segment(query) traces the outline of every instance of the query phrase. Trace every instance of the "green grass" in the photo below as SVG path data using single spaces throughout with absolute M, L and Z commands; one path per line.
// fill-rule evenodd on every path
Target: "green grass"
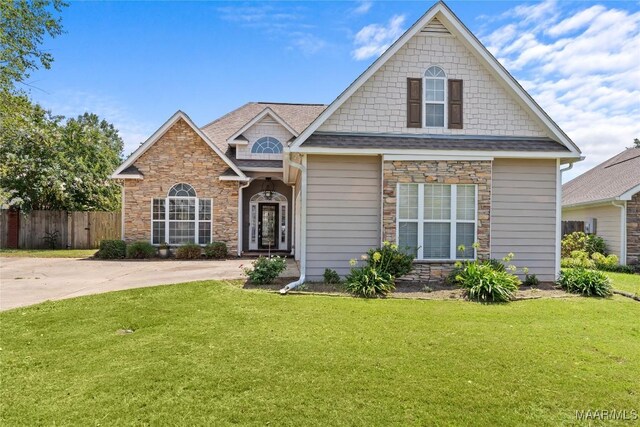
M 612 284 L 614 289 L 622 291 L 631 292 L 629 293 L 640 295 L 640 275 L 634 274 L 630 274 L 614 273 L 606 272 L 605 274 L 612 279 Z
M 640 304 L 627 298 L 596 299 L 580 298 L 527 300 L 503 305 L 488 305 L 459 301 L 373 300 L 342 297 L 281 295 L 240 289 L 237 282 L 200 282 L 134 290 L 48 303 L 0 313 L 1 343 L 0 425 L 230 425 L 489 425 L 570 425 L 576 423 L 575 410 L 601 409 L 640 410 L 640 323 Z M 115 334 L 121 328 L 135 330 L 131 335 Z
M 97 249 L 68 249 L 70 250 L 62 249 L 51 250 L 37 249 L 0 249 L 0 257 L 19 257 L 42 258 L 83 258 L 92 257 L 97 251 Z

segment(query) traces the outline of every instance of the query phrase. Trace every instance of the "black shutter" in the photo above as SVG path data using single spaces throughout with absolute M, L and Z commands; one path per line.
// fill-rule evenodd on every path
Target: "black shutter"
M 412 128 L 422 128 L 422 78 L 407 78 L 407 127 Z
M 463 129 L 463 80 L 450 79 L 448 82 L 448 128 L 453 129 Z

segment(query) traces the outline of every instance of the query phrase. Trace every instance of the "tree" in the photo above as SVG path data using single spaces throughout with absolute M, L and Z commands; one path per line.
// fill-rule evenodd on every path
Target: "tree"
M 24 96 L 15 96 L 12 103 L 21 107 L 22 115 L 3 115 L 5 120 L 0 124 L 0 203 L 26 211 L 35 210 L 114 210 L 120 206 L 118 185 L 109 179 L 109 174 L 120 164 L 123 143 L 114 127 L 94 114 L 87 113 L 65 122 L 63 117 L 53 115 L 39 106 L 33 104 Z M 5 107 L 0 107 L 1 114 Z
M 52 55 L 41 48 L 45 36 L 56 37 L 62 33 L 62 27 L 60 18 L 55 16 L 55 12 L 60 12 L 67 4 L 60 0 L 2 0 L 0 4 L 0 90 L 4 96 L 15 89 L 15 83 L 24 83 L 29 77 L 31 72 L 37 70 L 41 66 L 48 70 L 53 60 Z
M 634 138 L 634 147 L 636 148 L 640 148 L 640 139 L 636 138 Z

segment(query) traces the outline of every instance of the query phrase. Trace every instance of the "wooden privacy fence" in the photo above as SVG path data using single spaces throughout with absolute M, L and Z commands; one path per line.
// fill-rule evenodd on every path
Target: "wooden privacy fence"
M 562 236 L 573 233 L 574 232 L 584 232 L 585 230 L 585 225 L 584 221 L 562 221 Z
M 100 241 L 104 239 L 121 239 L 121 212 L 79 212 L 57 211 L 33 211 L 27 214 L 19 214 L 18 247 L 22 249 L 45 249 L 49 247 L 46 238 L 57 232 L 56 248 L 88 249 L 98 247 Z M 7 247 L 8 223 L 9 212 L 5 210 L 0 210 L 0 247 Z

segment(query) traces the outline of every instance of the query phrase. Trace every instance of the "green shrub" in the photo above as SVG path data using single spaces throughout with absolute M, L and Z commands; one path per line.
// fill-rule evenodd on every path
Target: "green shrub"
M 457 275 L 455 279 L 456 283 L 464 289 L 470 299 L 482 302 L 506 302 L 512 299 L 519 286 L 521 283 L 518 277 L 505 271 L 499 271 L 493 268 L 492 264 L 477 262 L 468 262 L 463 265 L 461 270 Z
M 176 259 L 185 259 L 192 260 L 201 258 L 202 248 L 198 245 L 194 243 L 189 243 L 178 247 L 175 252 Z
M 537 287 L 539 284 L 539 280 L 536 276 L 535 274 L 526 274 L 525 277 L 523 284 L 527 286 L 533 287 Z
M 339 284 L 340 282 L 340 277 L 338 273 L 334 270 L 327 268 L 326 268 L 323 274 L 323 280 L 325 284 Z
M 228 251 L 226 243 L 222 242 L 213 242 L 207 245 L 206 245 L 204 249 L 204 253 L 206 258 L 215 259 L 223 259 L 227 257 Z
M 346 283 L 345 288 L 348 292 L 358 296 L 370 298 L 380 296 L 384 296 L 395 290 L 394 278 L 389 272 L 380 272 L 374 267 L 367 266 L 359 268 L 352 268 L 350 272 L 346 277 L 345 281 Z
M 564 259 L 570 257 L 572 252 L 577 251 L 585 251 L 590 256 L 595 253 L 606 254 L 606 245 L 604 239 L 599 236 L 591 234 L 586 234 L 583 232 L 575 232 L 564 236 L 561 242 L 561 254 Z
M 567 292 L 581 294 L 585 296 L 607 297 L 612 294 L 611 280 L 603 273 L 599 271 L 580 268 L 562 269 L 557 283 Z
M 592 260 L 587 252 L 583 250 L 575 250 L 571 252 L 569 257 L 563 258 L 561 260 L 561 267 L 566 268 L 585 268 L 590 269 L 595 268 L 596 262 Z
M 96 254 L 96 257 L 102 259 L 118 259 L 125 258 L 127 252 L 127 248 L 126 243 L 122 240 L 102 240 L 99 245 L 99 250 Z
M 384 242 L 382 247 L 370 249 L 367 254 L 367 266 L 374 268 L 381 273 L 387 273 L 396 278 L 402 277 L 412 271 L 413 265 L 413 256 L 407 254 L 399 249 L 397 245 Z M 374 260 L 374 256 L 379 259 Z
M 485 264 L 490 265 L 495 271 L 504 272 L 506 271 L 506 267 L 502 261 L 493 258 L 486 261 L 485 260 Z
M 243 270 L 253 284 L 264 285 L 272 283 L 286 268 L 286 259 L 283 257 L 273 256 L 271 257 L 260 257 L 252 262 L 252 268 L 246 268 Z
M 156 255 L 156 248 L 152 244 L 147 241 L 139 241 L 128 244 L 126 250 L 126 257 L 134 259 L 142 259 L 151 258 Z

